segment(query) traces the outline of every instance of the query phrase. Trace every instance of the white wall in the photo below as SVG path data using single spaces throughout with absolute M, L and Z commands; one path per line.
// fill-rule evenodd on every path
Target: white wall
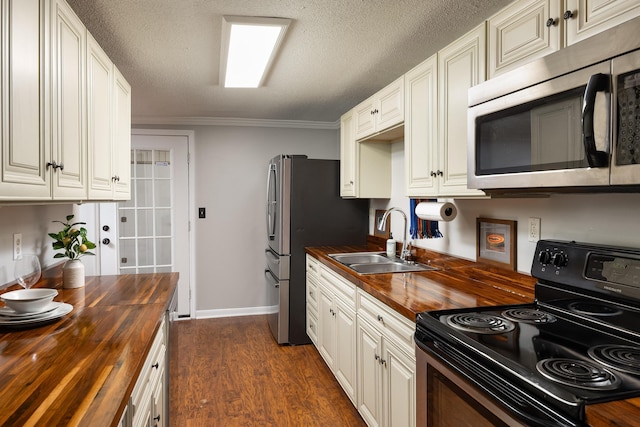
M 469 199 L 451 200 L 458 207 L 458 215 L 454 221 L 447 223 L 440 223 L 440 228 L 445 237 L 441 239 L 425 239 L 416 241 L 417 246 L 474 260 L 476 255 L 476 217 L 484 217 L 512 220 L 518 221 L 517 270 L 529 274 L 535 250 L 535 243 L 528 242 L 527 235 L 528 217 L 541 217 L 541 238 L 546 239 L 572 240 L 600 244 L 607 244 L 640 248 L 640 194 L 594 194 L 559 194 L 546 198 L 493 199 L 475 200 Z M 404 194 L 404 178 L 403 143 L 394 143 L 392 149 L 392 198 L 388 200 L 374 200 L 371 204 L 371 209 L 382 209 L 396 205 L 409 214 L 409 200 Z M 402 224 L 401 215 L 392 214 L 391 229 L 397 241 L 402 234 Z
M 339 159 L 339 130 L 294 129 L 259 127 L 213 126 L 193 126 L 188 128 L 195 131 L 195 153 L 192 157 L 191 167 L 195 167 L 195 207 L 206 207 L 206 219 L 195 219 L 195 243 L 196 317 L 202 317 L 244 314 L 263 311 L 267 304 L 266 281 L 264 277 L 264 252 L 266 244 L 266 227 L 265 214 L 267 161 L 278 154 L 305 154 L 312 158 Z
M 89 222 L 81 214 L 78 205 L 64 204 L 45 204 L 40 205 L 0 206 L 0 286 L 7 284 L 15 280 L 13 266 L 13 233 L 21 233 L 23 241 L 23 253 L 32 253 L 37 254 L 43 267 L 51 265 L 61 261 L 61 259 L 53 259 L 54 252 L 51 246 L 53 240 L 48 236 L 48 232 L 58 232 L 62 225 L 51 222 L 55 220 L 65 221 L 66 216 L 70 214 L 76 215 L 75 220 Z M 94 261 L 87 256 L 83 258 L 85 265 L 90 264 L 86 271 L 87 276 L 93 274 L 92 265 Z M 90 240 L 95 241 L 88 223 L 87 225 Z

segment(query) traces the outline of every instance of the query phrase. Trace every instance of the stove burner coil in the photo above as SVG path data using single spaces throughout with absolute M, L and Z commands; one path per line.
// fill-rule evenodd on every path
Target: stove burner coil
M 459 330 L 481 334 L 498 334 L 508 332 L 514 329 L 515 325 L 509 320 L 497 316 L 480 313 L 463 313 L 445 316 L 441 320 L 451 327 Z
M 598 362 L 610 368 L 623 372 L 636 375 L 640 375 L 640 347 L 617 345 L 600 345 L 589 348 L 588 352 L 589 356 Z
M 501 313 L 502 316 L 512 321 L 530 324 L 537 324 L 552 323 L 556 321 L 556 317 L 550 314 L 540 310 L 525 308 L 513 308 L 505 311 Z
M 536 365 L 537 370 L 545 377 L 553 381 L 566 385 L 582 389 L 593 390 L 612 390 L 617 388 L 621 384 L 621 380 L 611 372 L 591 362 L 574 359 L 556 358 L 540 360 Z
M 593 316 L 615 316 L 621 314 L 622 310 L 615 306 L 610 304 L 594 302 L 577 301 L 569 304 L 568 308 L 572 311 L 579 314 Z

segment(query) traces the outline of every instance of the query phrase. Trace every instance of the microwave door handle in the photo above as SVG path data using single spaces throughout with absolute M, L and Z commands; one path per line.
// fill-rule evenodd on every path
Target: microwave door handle
M 582 112 L 582 124 L 583 140 L 586 156 L 590 167 L 604 167 L 608 166 L 608 160 L 609 156 L 606 151 L 598 151 L 595 144 L 594 117 L 595 104 L 597 92 L 605 92 L 610 90 L 610 75 L 599 73 L 591 76 L 585 90 Z

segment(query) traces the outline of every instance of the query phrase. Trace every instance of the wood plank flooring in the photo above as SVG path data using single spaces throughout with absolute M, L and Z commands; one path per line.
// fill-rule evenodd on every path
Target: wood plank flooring
M 170 427 L 258 426 L 353 426 L 362 427 L 366 425 L 337 382 L 313 345 L 293 346 L 279 346 L 271 336 L 266 316 L 250 316 L 214 319 L 175 321 L 170 349 Z

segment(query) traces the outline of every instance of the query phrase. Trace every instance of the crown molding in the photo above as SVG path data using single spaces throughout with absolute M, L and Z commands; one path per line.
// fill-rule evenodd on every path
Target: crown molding
M 338 130 L 340 127 L 340 121 L 330 122 L 301 121 L 293 120 L 279 120 L 238 118 L 210 117 L 183 117 L 161 116 L 132 116 L 132 125 L 167 125 L 190 126 L 230 126 L 253 127 L 295 128 L 306 129 Z

